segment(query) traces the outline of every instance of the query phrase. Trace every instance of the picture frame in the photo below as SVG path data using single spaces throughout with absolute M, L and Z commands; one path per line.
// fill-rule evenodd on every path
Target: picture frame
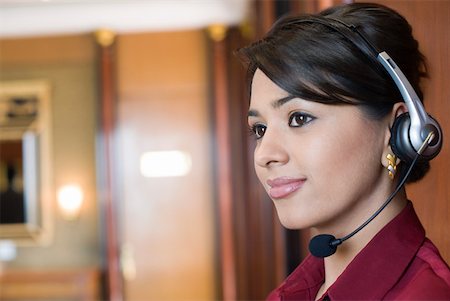
M 45 80 L 18 80 L 14 81 L 0 81 L 0 239 L 12 240 L 19 244 L 46 244 L 50 242 L 52 232 L 51 211 L 53 200 L 51 157 L 51 128 L 50 83 Z

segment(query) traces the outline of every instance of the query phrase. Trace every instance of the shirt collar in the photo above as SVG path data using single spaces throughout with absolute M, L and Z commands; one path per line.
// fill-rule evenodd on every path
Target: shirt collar
M 414 210 L 412 203 L 408 202 L 407 206 L 391 221 L 373 237 L 371 241 L 361 250 L 329 289 L 327 294 L 331 300 L 372 300 L 381 299 L 396 283 L 413 258 L 425 239 L 425 232 Z M 288 300 L 296 297 L 313 300 L 324 279 L 324 260 L 309 255 L 302 263 L 286 280 L 278 292 Z
M 425 231 L 418 218 L 414 210 L 412 203 L 408 202 L 407 206 L 391 221 L 380 231 L 371 240 L 357 255 L 329 289 L 328 294 L 331 300 L 355 300 L 359 299 L 374 300 L 381 299 L 396 283 L 412 260 L 425 239 Z
M 324 280 L 324 260 L 321 258 L 317 258 L 313 256 L 309 255 L 303 261 L 285 281 L 281 287 L 277 290 L 280 296 L 283 296 L 282 300 L 314 300 L 315 297 Z

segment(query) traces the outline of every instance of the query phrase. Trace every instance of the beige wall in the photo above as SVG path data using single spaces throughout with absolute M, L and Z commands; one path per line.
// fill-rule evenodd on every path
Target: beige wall
M 119 168 L 121 176 L 121 209 L 122 241 L 131 247 L 137 275 L 125 280 L 125 293 L 127 300 L 217 300 L 215 293 L 214 254 L 214 232 L 212 178 L 210 146 L 211 132 L 208 115 L 208 103 L 206 41 L 201 30 L 144 34 L 122 35 L 117 39 L 117 62 L 119 95 L 118 118 Z M 144 178 L 139 172 L 139 157 L 144 151 L 181 150 L 191 153 L 193 168 L 187 176 L 173 178 Z
M 94 41 L 90 35 L 78 35 L 80 36 L 22 39 L 18 40 L 10 39 L 0 40 L 0 80 L 44 79 L 49 81 L 51 88 L 51 105 L 53 141 L 51 146 L 53 171 L 52 204 L 56 208 L 55 196 L 57 187 L 69 183 L 78 183 L 85 193 L 85 201 L 79 220 L 70 222 L 63 220 L 56 210 L 51 218 L 54 226 L 53 238 L 47 247 L 18 247 L 16 260 L 1 263 L 4 269 L 61 269 L 90 267 L 98 267 L 100 263 L 100 250 L 95 171 L 95 143 L 97 86 Z

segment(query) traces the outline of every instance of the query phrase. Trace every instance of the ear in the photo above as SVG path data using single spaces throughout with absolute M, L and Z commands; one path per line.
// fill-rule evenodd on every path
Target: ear
M 393 105 L 391 112 L 386 117 L 386 126 L 384 142 L 384 147 L 381 160 L 383 166 L 386 167 L 388 166 L 388 161 L 386 157 L 389 154 L 393 155 L 393 152 L 389 143 L 391 135 L 391 129 L 394 123 L 396 118 L 402 114 L 408 112 L 407 105 L 403 102 L 398 102 Z M 400 161 L 401 160 L 397 158 L 397 165 Z

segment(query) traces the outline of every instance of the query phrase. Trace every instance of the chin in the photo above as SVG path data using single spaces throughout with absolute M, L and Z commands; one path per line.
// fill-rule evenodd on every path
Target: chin
M 298 200 L 294 198 L 289 198 L 291 199 L 272 200 L 277 213 L 278 218 L 281 224 L 286 228 L 291 230 L 295 230 L 306 229 L 314 225 L 314 219 L 318 217 L 314 213 L 310 211 L 308 207 L 303 204 Z
M 293 216 L 289 214 L 283 214 L 279 212 L 278 213 L 278 217 L 280 222 L 283 226 L 284 227 L 290 230 L 297 230 L 310 228 L 312 225 L 311 223 L 307 223 L 307 222 L 306 218 L 304 218 Z

